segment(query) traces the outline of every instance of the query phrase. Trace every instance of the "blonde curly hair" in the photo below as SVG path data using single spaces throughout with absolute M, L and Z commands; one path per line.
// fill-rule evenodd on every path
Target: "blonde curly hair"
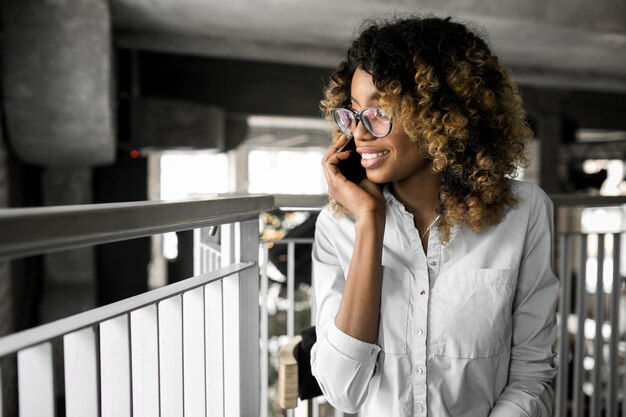
M 325 118 L 332 120 L 331 109 L 350 105 L 350 86 L 355 69 L 360 68 L 372 75 L 375 86 L 381 92 L 380 105 L 391 114 L 395 123 L 401 123 L 409 138 L 418 144 L 425 157 L 432 160 L 433 171 L 440 176 L 441 184 L 439 195 L 441 220 L 438 225 L 443 243 L 449 241 L 451 227 L 455 225 L 468 225 L 475 233 L 501 221 L 506 206 L 512 206 L 517 202 L 512 194 L 509 177 L 517 176 L 518 168 L 529 164 L 525 155 L 525 142 L 534 135 L 527 123 L 522 101 L 516 86 L 496 56 L 492 55 L 486 43 L 467 26 L 449 19 L 409 17 L 380 22 L 366 21 L 367 26 L 354 41 L 345 59 L 331 76 L 320 107 Z M 337 140 L 342 133 L 337 128 L 333 134 L 333 141 Z

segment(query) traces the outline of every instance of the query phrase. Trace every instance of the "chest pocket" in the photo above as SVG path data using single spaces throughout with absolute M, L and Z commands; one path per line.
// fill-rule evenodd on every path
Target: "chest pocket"
M 430 307 L 430 341 L 429 346 L 433 355 L 460 358 L 476 358 L 496 356 L 501 353 L 512 327 L 512 308 L 516 282 L 516 275 L 514 270 L 484 269 L 449 271 L 438 278 L 431 294 Z
M 379 345 L 386 354 L 405 354 L 406 350 L 408 323 L 410 284 L 409 276 L 407 271 L 403 272 L 394 270 L 387 267 L 383 267 L 383 272 L 380 314 L 380 321 L 378 339 Z

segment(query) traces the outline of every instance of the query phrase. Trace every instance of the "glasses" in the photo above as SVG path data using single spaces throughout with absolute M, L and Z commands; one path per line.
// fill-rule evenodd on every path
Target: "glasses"
M 359 112 L 346 108 L 338 108 L 331 110 L 334 120 L 340 129 L 346 136 L 351 137 L 359 122 L 362 121 L 365 128 L 369 133 L 375 137 L 380 138 L 387 136 L 390 132 L 392 127 L 391 119 L 383 109 L 379 107 L 367 107 Z

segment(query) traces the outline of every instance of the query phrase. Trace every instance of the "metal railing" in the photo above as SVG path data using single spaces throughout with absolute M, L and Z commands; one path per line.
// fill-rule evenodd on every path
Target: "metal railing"
M 17 357 L 19 414 L 23 417 L 54 417 L 56 397 L 60 392 L 67 416 L 158 416 L 207 415 L 216 416 L 259 415 L 258 246 L 259 212 L 273 209 L 274 201 L 271 195 L 177 202 L 142 202 L 42 208 L 0 210 L 0 258 L 10 258 L 134 238 L 158 233 L 221 225 L 220 267 L 209 272 L 207 259 L 200 261 L 200 273 L 195 277 L 102 307 L 0 339 L 0 357 Z M 54 374 L 58 368 L 63 372 L 63 386 L 56 386 Z
M 0 339 L 0 357 L 15 355 L 19 373 L 20 416 L 53 416 L 55 393 L 62 392 L 68 416 L 179 415 L 194 412 L 204 415 L 267 415 L 268 334 L 267 289 L 267 243 L 258 242 L 258 213 L 274 208 L 273 197 L 240 197 L 180 202 L 148 202 L 48 208 L 0 210 L 0 259 L 115 241 L 165 232 L 221 225 L 219 246 L 209 240 L 207 228 L 196 232 L 195 277 L 123 301 Z M 555 416 L 626 416 L 625 322 L 626 302 L 620 268 L 622 233 L 589 233 L 563 228 L 557 232 L 555 266 L 561 281 L 557 349 L 560 358 Z M 285 335 L 294 336 L 294 255 L 297 244 L 311 245 L 312 238 L 279 240 L 273 245 L 287 245 L 288 269 L 286 280 L 288 302 Z M 558 212 L 557 223 L 564 219 L 563 208 L 625 205 L 626 198 L 586 198 L 553 196 Z M 282 197 L 278 205 L 292 207 L 320 207 L 318 196 L 299 202 Z M 62 360 L 64 387 L 55 386 L 54 365 L 58 356 Z M 587 266 L 595 259 L 595 268 Z
M 559 228 L 556 240 L 556 267 L 561 284 L 557 316 L 559 322 L 557 348 L 560 365 L 556 383 L 556 407 L 554 415 L 558 417 L 574 416 L 613 417 L 626 415 L 626 379 L 625 365 L 626 343 L 624 339 L 626 322 L 619 317 L 625 313 L 624 279 L 620 273 L 624 232 L 618 231 L 589 233 L 581 231 L 581 214 L 583 209 L 594 207 L 622 207 L 626 202 L 626 197 L 552 196 L 557 212 L 557 224 Z

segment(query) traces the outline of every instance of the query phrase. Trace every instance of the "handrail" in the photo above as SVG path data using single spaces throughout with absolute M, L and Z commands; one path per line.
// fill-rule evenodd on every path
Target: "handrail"
M 229 265 L 225 267 L 172 284 L 110 304 L 24 331 L 0 338 L 0 357 L 13 353 L 18 351 L 87 327 L 157 302 L 221 279 L 248 269 L 256 264 L 247 262 Z
M 573 193 L 571 194 L 550 194 L 551 199 L 557 207 L 604 207 L 626 205 L 626 196 L 600 196 L 578 193 Z
M 259 212 L 272 210 L 274 206 L 274 196 L 265 195 L 261 196 L 229 197 L 216 197 L 206 200 L 164 201 L 149 201 L 48 207 L 0 209 L 0 259 L 24 256 L 147 236 L 154 234 L 183 230 L 251 219 L 257 216 Z

